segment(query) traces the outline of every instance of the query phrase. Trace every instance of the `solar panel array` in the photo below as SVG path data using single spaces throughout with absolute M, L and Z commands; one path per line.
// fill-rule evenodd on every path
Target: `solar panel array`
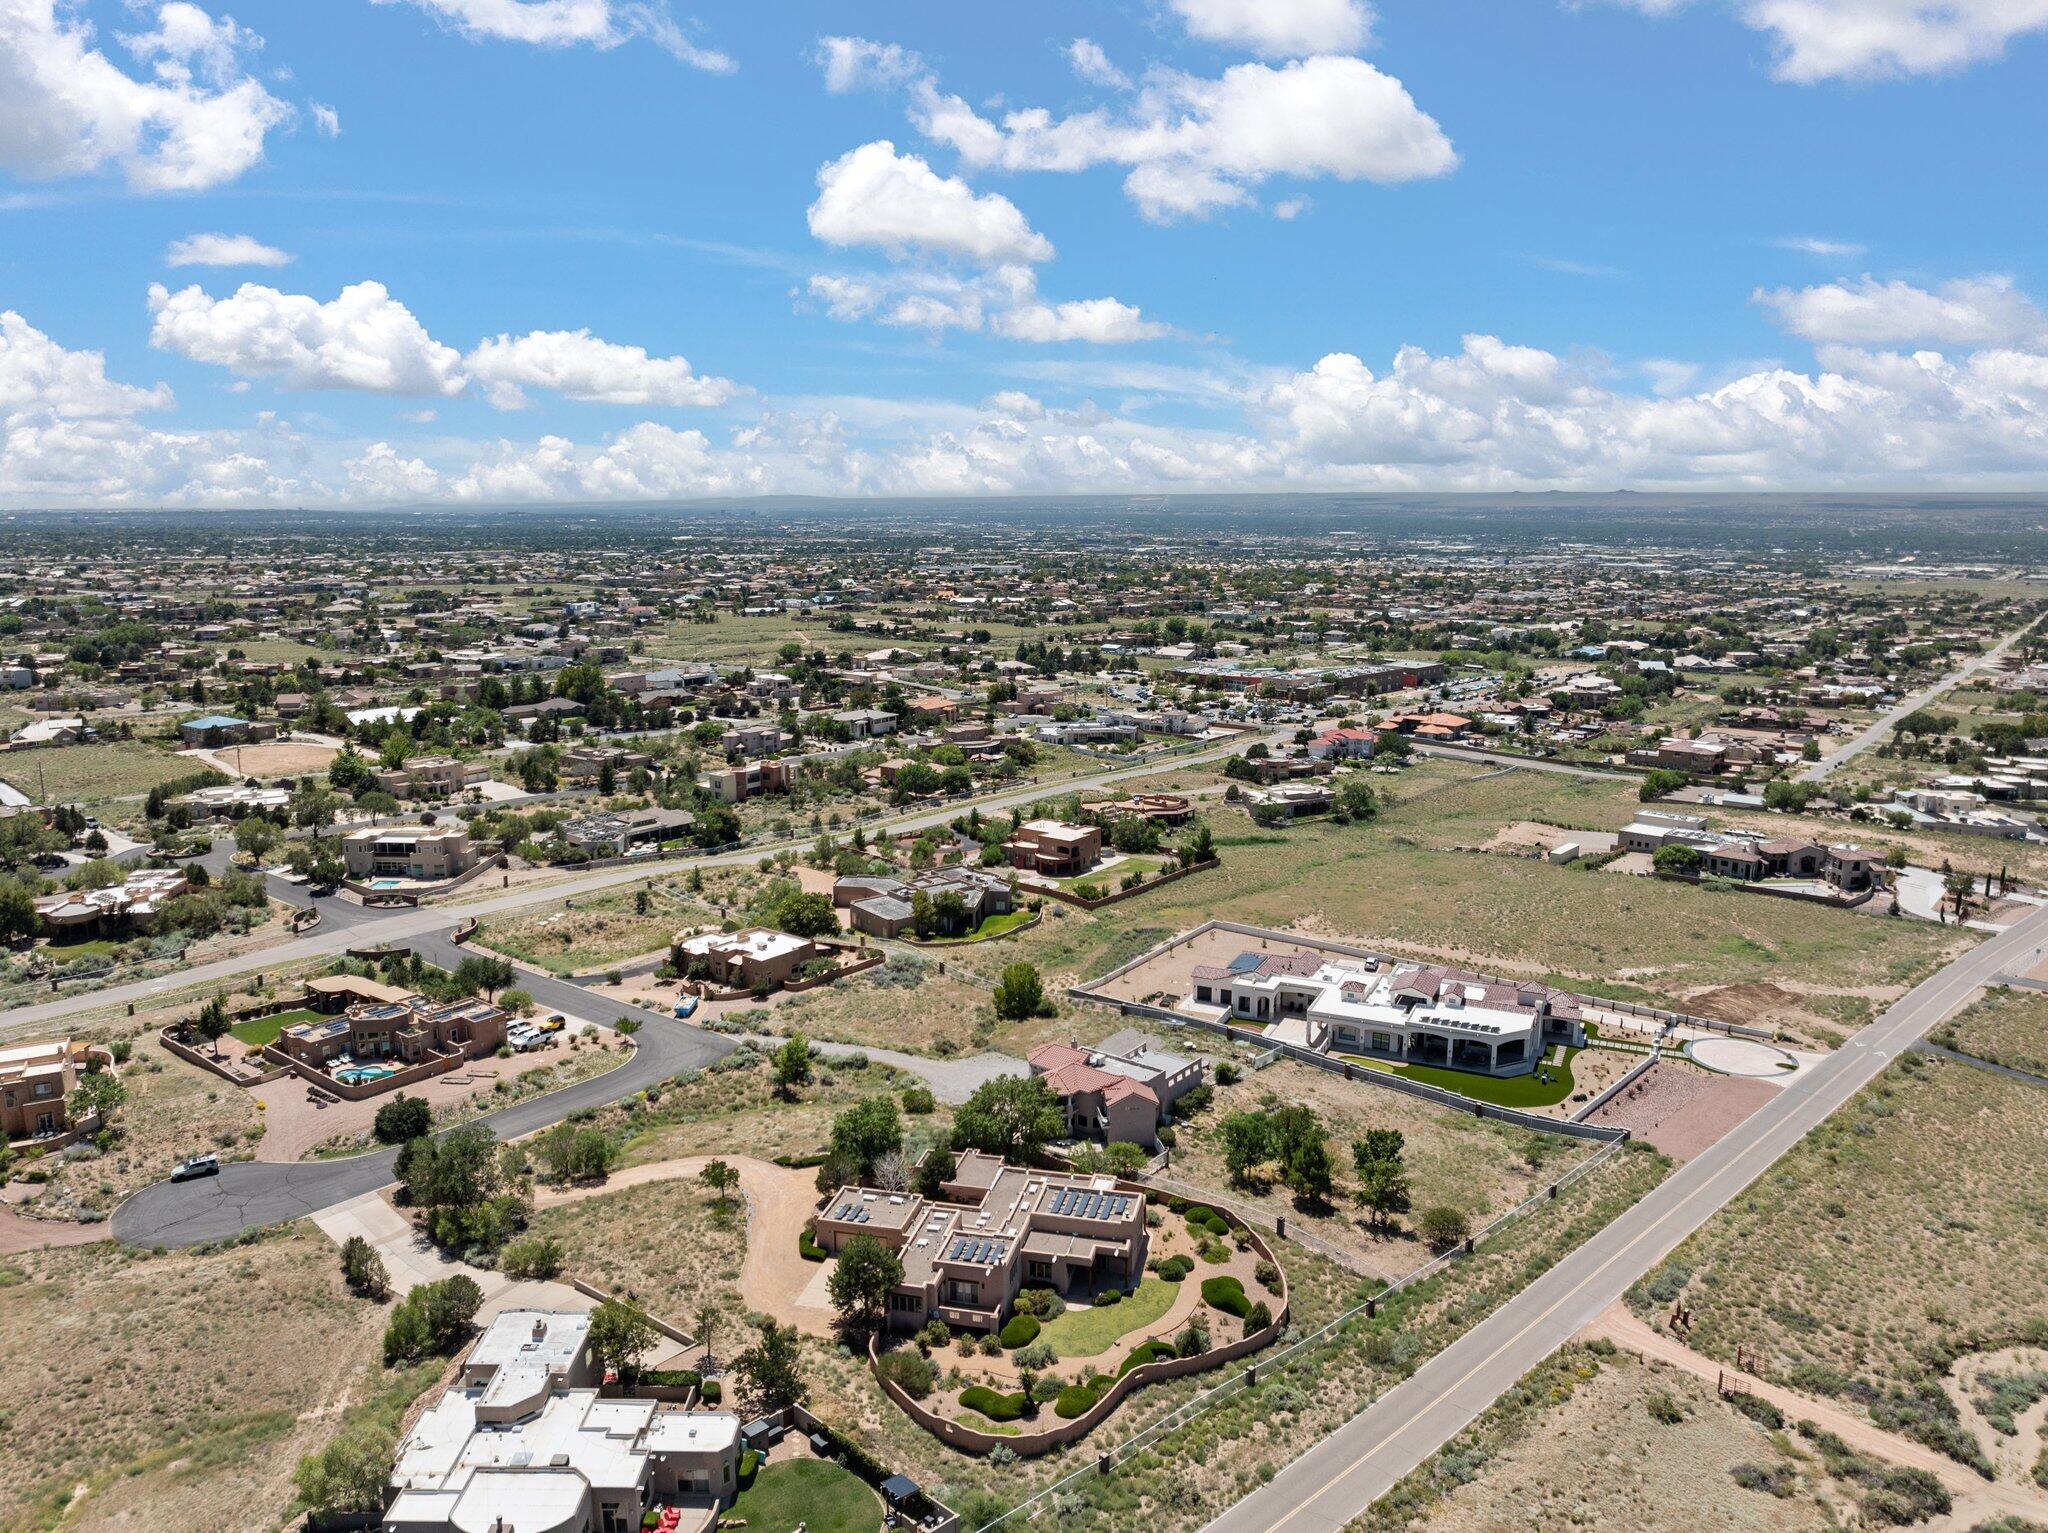
M 991 1264 L 1001 1261 L 1007 1249 L 1007 1241 L 974 1236 L 959 1236 L 954 1239 L 947 1254 L 946 1260 L 979 1264 Z
M 1122 1219 L 1131 1206 L 1132 1198 L 1126 1195 L 1063 1187 L 1055 1190 L 1048 1210 L 1051 1214 L 1088 1219 Z
M 861 1223 L 871 1222 L 871 1213 L 869 1209 L 857 1202 L 850 1202 L 835 1213 L 834 1218 L 843 1221 Z

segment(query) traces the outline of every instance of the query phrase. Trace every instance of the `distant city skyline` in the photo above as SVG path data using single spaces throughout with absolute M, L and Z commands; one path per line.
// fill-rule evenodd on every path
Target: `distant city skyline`
M 764 495 L 947 496 L 1310 490 L 2034 489 L 2048 483 L 2048 276 L 2038 229 L 2048 5 L 2005 0 L 1171 0 L 1128 5 L 691 7 L 683 0 L 0 0 L 0 507 L 611 503 Z

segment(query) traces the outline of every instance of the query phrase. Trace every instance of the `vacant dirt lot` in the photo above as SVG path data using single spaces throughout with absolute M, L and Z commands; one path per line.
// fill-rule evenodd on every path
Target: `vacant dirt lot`
M 1627 1127 L 1675 1160 L 1687 1160 L 1712 1144 L 1751 1115 L 1779 1089 L 1769 1082 L 1716 1075 L 1682 1062 L 1661 1060 L 1625 1092 L 1601 1108 L 1589 1121 Z
M 1711 1388 L 1675 1370 L 1647 1365 L 1625 1352 L 1604 1356 L 1575 1345 L 1532 1375 L 1345 1533 L 1523 1533 L 1570 1529 L 1577 1533 L 1750 1533 L 1817 1533 L 1842 1526 L 1829 1508 L 1837 1502 L 1826 1480 L 1797 1449 L 1778 1441 L 1715 1396 Z M 1793 1480 L 1787 1496 L 1741 1488 L 1730 1473 L 1739 1465 L 1782 1466 Z M 1653 1419 L 1648 1406 L 1654 1398 L 1667 1414 L 1684 1413 L 1669 1425 Z
M 1989 990 L 1933 1033 L 1932 1041 L 1949 1048 L 2013 1068 L 2048 1076 L 2048 993 L 2024 989 L 2002 987 Z
M 265 779 L 324 774 L 338 751 L 335 746 L 296 739 L 181 753 L 196 766 L 214 766 L 226 772 Z
M 279 1527 L 291 1498 L 290 1475 L 298 1455 L 325 1439 L 373 1356 L 384 1319 L 382 1308 L 346 1295 L 331 1243 L 305 1226 L 211 1254 L 180 1252 L 154 1257 L 104 1245 L 10 1257 L 0 1302 L 0 1343 L 8 1356 L 6 1402 L 0 1402 L 0 1528 L 53 1528 L 68 1504 L 65 1529 L 174 1528 L 199 1533 L 246 1533 Z M 269 1365 L 249 1365 L 258 1352 Z
M 1752 1371 L 1796 1389 L 1870 1401 L 1874 1419 L 1886 1426 L 1886 1397 L 1940 1400 L 1939 1379 L 1959 1354 L 2010 1344 L 2041 1321 L 2041 1296 L 2048 1291 L 2048 1149 L 2048 1091 L 1962 1064 L 1908 1054 L 1693 1237 L 1631 1296 L 1640 1313 L 1655 1316 L 1680 1295 L 1696 1316 L 1689 1343 L 1732 1367 L 1738 1346 L 1753 1360 Z M 1939 1423 L 1913 1436 L 1940 1439 Z

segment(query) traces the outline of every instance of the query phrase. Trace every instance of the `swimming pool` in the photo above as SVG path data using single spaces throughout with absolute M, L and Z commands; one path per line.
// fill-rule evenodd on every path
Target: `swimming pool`
M 335 1078 L 341 1083 L 351 1085 L 368 1083 L 384 1079 L 397 1073 L 396 1068 L 388 1065 L 361 1065 L 346 1067 L 335 1072 Z
M 368 886 L 373 889 L 397 889 L 403 887 L 407 881 L 402 879 L 386 877 L 371 880 Z

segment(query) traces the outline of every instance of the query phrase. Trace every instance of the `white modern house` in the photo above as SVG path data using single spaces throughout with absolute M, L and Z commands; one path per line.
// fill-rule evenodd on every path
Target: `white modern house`
M 1232 1021 L 1259 1027 L 1282 1039 L 1329 1052 L 1504 1075 L 1533 1071 L 1550 1045 L 1584 1046 L 1584 1019 L 1575 998 L 1539 985 L 1516 985 L 1439 966 L 1401 963 L 1378 967 L 1372 960 L 1337 960 L 1304 950 L 1291 953 L 1245 952 L 1225 966 L 1198 965 L 1190 973 L 1195 1004 L 1222 1008 Z
M 676 1506 L 689 1514 L 686 1525 L 705 1526 L 736 1494 L 740 1422 L 736 1414 L 668 1409 L 653 1401 L 602 1397 L 598 1369 L 590 1354 L 587 1314 L 512 1309 L 500 1315 L 474 1345 L 456 1382 L 421 1416 L 400 1446 L 390 1485 L 396 1494 L 383 1515 L 384 1533 L 630 1533 L 656 1506 Z

